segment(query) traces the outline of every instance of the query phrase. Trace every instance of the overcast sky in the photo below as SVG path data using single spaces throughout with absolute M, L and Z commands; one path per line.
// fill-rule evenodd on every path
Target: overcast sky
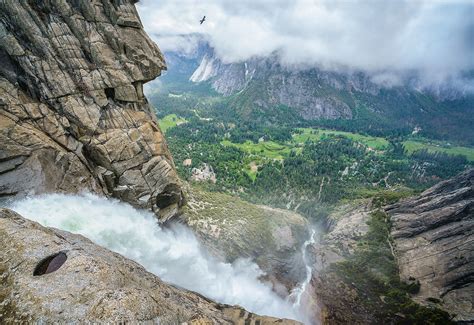
M 188 36 L 198 34 L 206 38 L 222 60 L 228 62 L 242 61 L 253 56 L 264 56 L 276 51 L 280 54 L 282 62 L 320 66 L 331 69 L 345 67 L 380 73 L 387 71 L 418 71 L 433 80 L 459 76 L 463 71 L 474 70 L 474 0 L 457 1 L 385 0 L 158 0 L 141 0 L 138 7 L 145 28 L 164 51 L 172 50 L 189 51 L 196 45 Z M 208 20 L 201 26 L 198 21 L 205 14 Z

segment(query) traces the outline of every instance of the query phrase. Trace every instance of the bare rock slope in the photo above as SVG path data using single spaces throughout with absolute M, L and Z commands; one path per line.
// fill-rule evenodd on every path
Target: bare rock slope
M 153 111 L 143 93 L 143 84 L 159 76 L 166 67 L 161 52 L 145 33 L 132 0 L 61 1 L 57 0 L 0 1 L 0 196 L 20 195 L 52 191 L 77 192 L 85 189 L 119 198 L 139 207 L 153 209 L 163 220 L 173 216 L 184 200 L 173 162 Z
M 434 302 L 447 311 L 456 315 L 456 321 L 474 322 L 474 168 L 450 180 L 440 183 L 424 192 L 418 197 L 403 201 L 387 208 L 393 224 L 392 235 L 395 241 L 399 267 L 401 277 L 407 281 L 419 280 L 420 284 L 420 292 L 413 298 L 421 304 Z
M 195 293 L 174 287 L 161 281 L 138 264 L 106 249 L 98 246 L 82 236 L 51 228 L 47 228 L 26 219 L 8 209 L 0 209 L 0 290 L 0 322 L 8 324 L 13 322 L 28 323 L 75 323 L 79 321 L 87 323 L 129 323 L 148 322 L 164 324 L 178 324 L 186 322 L 192 324 L 299 324 L 294 321 L 263 317 L 250 313 L 239 307 L 217 304 Z
M 285 285 L 290 290 L 303 280 L 306 275 L 305 265 L 301 255 L 301 248 L 304 242 L 309 238 L 308 221 L 300 215 L 291 211 L 271 208 L 266 206 L 255 205 L 226 194 L 206 191 L 196 186 L 191 189 L 186 189 L 187 205 L 180 218 L 190 226 L 208 249 L 215 255 L 229 262 L 233 262 L 239 258 L 249 258 L 255 261 L 267 274 L 271 282 Z M 287 291 L 279 293 L 286 295 Z

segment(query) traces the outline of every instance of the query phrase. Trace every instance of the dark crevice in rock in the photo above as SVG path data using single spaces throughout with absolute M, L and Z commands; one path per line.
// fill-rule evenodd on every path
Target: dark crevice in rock
M 108 99 L 114 100 L 115 98 L 115 89 L 113 88 L 106 88 L 105 90 L 105 94 Z
M 471 285 L 474 280 L 474 272 L 470 272 L 470 273 L 464 275 L 460 277 L 458 277 L 450 281 L 450 282 L 446 284 L 451 286 L 448 289 L 439 296 L 442 298 L 451 291 L 467 287 L 467 286 Z
M 20 89 L 26 94 L 32 98 L 39 101 L 40 96 L 39 91 L 32 83 L 29 78 L 30 77 L 18 62 L 14 61 L 4 50 L 0 48 L 0 62 L 3 64 L 0 64 L 0 76 L 2 76 L 6 79 L 13 84 L 17 84 Z M 36 77 L 31 77 L 34 79 Z
M 49 16 L 51 13 L 51 7 L 53 6 L 50 6 L 49 1 L 28 0 L 28 3 L 33 10 L 37 13 L 39 17 L 44 23 L 48 23 L 49 21 Z
M 28 156 L 26 155 L 11 155 L 13 156 L 9 156 L 2 158 L 0 158 L 0 163 L 6 162 L 16 159 L 18 159 L 22 157 L 26 158 Z
M 39 262 L 33 273 L 34 276 L 39 276 L 51 273 L 56 271 L 63 266 L 67 259 L 67 255 L 63 252 L 59 252 L 59 253 L 49 256 Z
M 14 196 L 18 194 L 18 192 L 1 192 L 2 190 L 0 187 L 0 198 L 9 197 L 10 197 Z

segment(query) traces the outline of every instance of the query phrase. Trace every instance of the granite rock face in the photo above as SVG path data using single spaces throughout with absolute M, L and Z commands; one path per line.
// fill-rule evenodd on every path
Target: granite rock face
M 192 292 L 177 288 L 165 283 L 138 264 L 106 249 L 96 245 L 82 236 L 51 228 L 46 228 L 22 217 L 11 210 L 0 209 L 0 242 L 2 249 L 0 253 L 0 322 L 6 324 L 14 322 L 27 323 L 75 323 L 79 321 L 89 323 L 141 323 L 145 322 L 165 324 L 275 324 L 300 324 L 293 321 L 260 316 L 250 313 L 239 307 L 218 304 Z M 44 267 L 44 259 L 52 256 L 61 256 L 50 261 L 48 267 Z
M 371 324 L 380 323 L 375 310 L 366 308 L 361 302 L 371 292 L 357 289 L 357 280 L 343 281 L 341 273 L 330 269 L 339 262 L 349 260 L 354 255 L 369 229 L 367 223 L 372 212 L 382 209 L 389 217 L 391 228 L 390 236 L 393 240 L 393 251 L 401 280 L 406 283 L 420 283 L 419 292 L 411 295 L 412 300 L 422 305 L 442 309 L 455 316 L 454 321 L 471 324 L 474 320 L 474 198 L 474 169 L 470 169 L 447 181 L 442 182 L 427 190 L 417 197 L 403 199 L 397 203 L 380 208 L 369 203 L 360 205 L 339 214 L 331 215 L 328 232 L 313 248 L 314 271 L 311 286 L 321 310 L 322 324 Z M 383 300 L 377 303 L 382 306 Z
M 386 211 L 390 214 L 393 225 L 392 236 L 395 241 L 401 278 L 407 281 L 420 281 L 420 291 L 413 299 L 422 304 L 437 302 L 437 306 L 449 312 L 457 315 L 455 321 L 474 322 L 474 168 L 450 180 L 442 182 L 424 192 L 418 197 L 409 199 L 388 207 Z
M 336 89 L 349 87 L 350 81 L 339 82 L 335 75 L 319 71 L 312 73 L 295 68 L 289 68 L 281 66 L 275 57 L 265 58 L 254 58 L 242 63 L 232 63 L 226 64 L 217 58 L 211 50 L 202 59 L 199 66 L 189 80 L 196 83 L 209 81 L 213 89 L 226 96 L 242 92 L 243 96 L 247 96 L 253 100 L 253 104 L 265 108 L 269 106 L 284 105 L 296 109 L 299 115 L 308 120 L 323 118 L 333 119 L 338 118 L 352 118 L 352 111 L 350 106 L 335 95 L 320 90 L 322 84 L 331 83 Z M 258 94 L 257 98 L 253 98 L 254 94 Z
M 153 111 L 143 93 L 143 84 L 159 76 L 166 67 L 161 52 L 145 33 L 136 11 L 133 0 L 94 0 L 90 1 L 58 0 L 4 0 L 0 4 L 0 196 L 22 195 L 55 191 L 73 193 L 86 190 L 119 198 L 138 207 L 151 209 L 163 220 L 173 217 L 183 202 L 183 196 L 173 161 Z

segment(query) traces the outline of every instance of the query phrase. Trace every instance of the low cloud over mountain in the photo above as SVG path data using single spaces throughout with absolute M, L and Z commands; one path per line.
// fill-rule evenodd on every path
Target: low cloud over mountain
M 340 1 L 318 0 L 272 1 L 234 0 L 159 0 L 142 0 L 138 6 L 146 29 L 158 42 L 163 50 L 193 51 L 197 42 L 196 35 L 200 35 L 209 42 L 223 62 L 239 62 L 254 56 L 266 56 L 272 53 L 278 53 L 282 63 L 309 66 L 317 65 L 330 70 L 343 69 L 362 70 L 373 74 L 375 81 L 396 84 L 403 77 L 416 75 L 433 85 L 448 82 L 469 87 L 465 80 L 472 79 L 474 44 L 474 4 L 469 1 Z M 208 20 L 200 26 L 199 20 L 204 14 Z

